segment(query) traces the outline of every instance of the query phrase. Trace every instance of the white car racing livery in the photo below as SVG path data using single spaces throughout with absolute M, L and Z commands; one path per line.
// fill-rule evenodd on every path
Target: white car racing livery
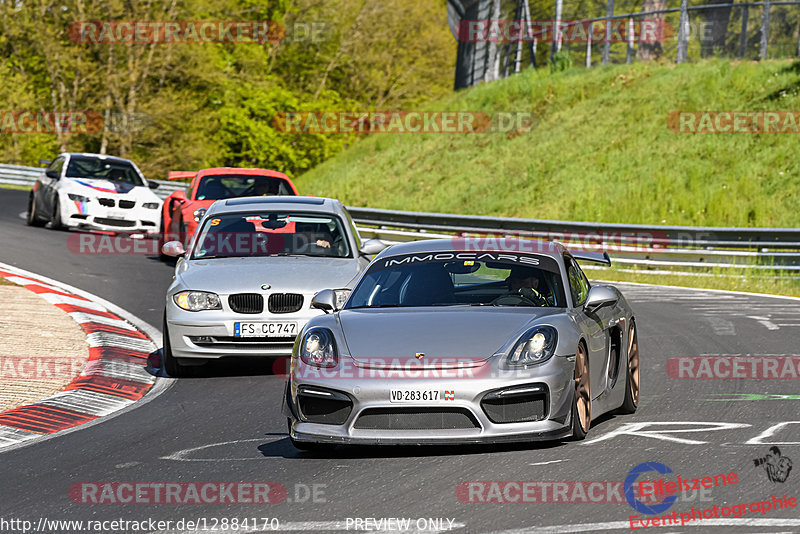
M 126 159 L 96 154 L 66 153 L 59 155 L 45 170 L 34 186 L 29 196 L 27 219 L 28 225 L 41 226 L 50 221 L 52 228 L 79 228 L 115 232 L 155 234 L 159 228 L 162 200 L 152 192 L 159 184 L 147 181 L 133 162 Z

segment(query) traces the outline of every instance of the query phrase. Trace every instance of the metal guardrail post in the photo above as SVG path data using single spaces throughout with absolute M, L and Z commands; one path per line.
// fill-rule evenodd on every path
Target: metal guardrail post
M 627 28 L 628 32 L 627 39 L 626 64 L 631 64 L 633 59 L 633 37 L 634 29 L 632 16 L 627 19 Z
M 761 60 L 765 60 L 767 57 L 768 41 L 770 21 L 770 0 L 764 0 L 762 6 L 762 16 L 761 35 L 759 55 Z
M 608 0 L 607 4 L 605 24 L 605 39 L 602 57 L 602 64 L 606 66 L 609 62 L 611 37 L 612 31 L 611 25 L 613 20 L 612 18 L 614 13 L 614 0 Z
M 676 63 L 682 63 L 687 60 L 688 52 L 689 29 L 688 10 L 688 0 L 681 0 L 680 13 L 677 48 L 676 55 Z
M 740 50 L 739 57 L 744 58 L 746 54 L 748 41 L 747 36 L 748 31 L 749 13 L 749 6 L 744 6 L 742 14 L 741 33 L 740 38 Z
M 798 40 L 796 56 L 800 56 L 800 31 L 798 31 Z M 800 28 L 800 20 L 798 21 L 798 25 Z M 800 17 L 798 18 L 800 19 Z
M 590 23 L 587 41 L 586 57 L 585 61 L 585 65 L 587 69 L 591 68 L 592 43 L 592 39 L 593 25 L 595 23 Z

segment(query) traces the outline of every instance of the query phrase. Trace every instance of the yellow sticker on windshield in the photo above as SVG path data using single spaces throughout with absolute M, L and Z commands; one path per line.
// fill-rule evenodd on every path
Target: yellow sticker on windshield
M 467 266 L 473 266 L 475 262 L 471 260 L 466 260 L 468 261 L 464 261 L 464 265 Z
M 219 218 L 214 218 L 216 219 L 212 219 L 210 225 L 212 226 L 216 226 L 220 224 L 221 223 L 221 219 Z

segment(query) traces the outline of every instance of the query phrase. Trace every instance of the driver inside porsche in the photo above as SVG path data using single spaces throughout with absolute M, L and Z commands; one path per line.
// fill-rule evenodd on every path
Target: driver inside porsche
M 539 306 L 547 306 L 551 305 L 547 297 L 550 292 L 548 289 L 542 273 L 538 268 L 516 266 L 511 268 L 510 275 L 505 279 L 508 286 L 509 292 L 514 295 L 519 295 L 531 301 Z

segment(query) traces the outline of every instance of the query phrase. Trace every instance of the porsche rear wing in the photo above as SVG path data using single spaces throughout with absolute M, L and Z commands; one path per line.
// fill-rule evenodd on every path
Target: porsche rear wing
M 198 173 L 194 171 L 168 171 L 168 180 L 188 179 L 192 179 Z
M 611 267 L 611 260 L 608 254 L 605 252 L 575 251 L 570 251 L 571 255 L 578 261 L 589 261 L 604 264 Z

